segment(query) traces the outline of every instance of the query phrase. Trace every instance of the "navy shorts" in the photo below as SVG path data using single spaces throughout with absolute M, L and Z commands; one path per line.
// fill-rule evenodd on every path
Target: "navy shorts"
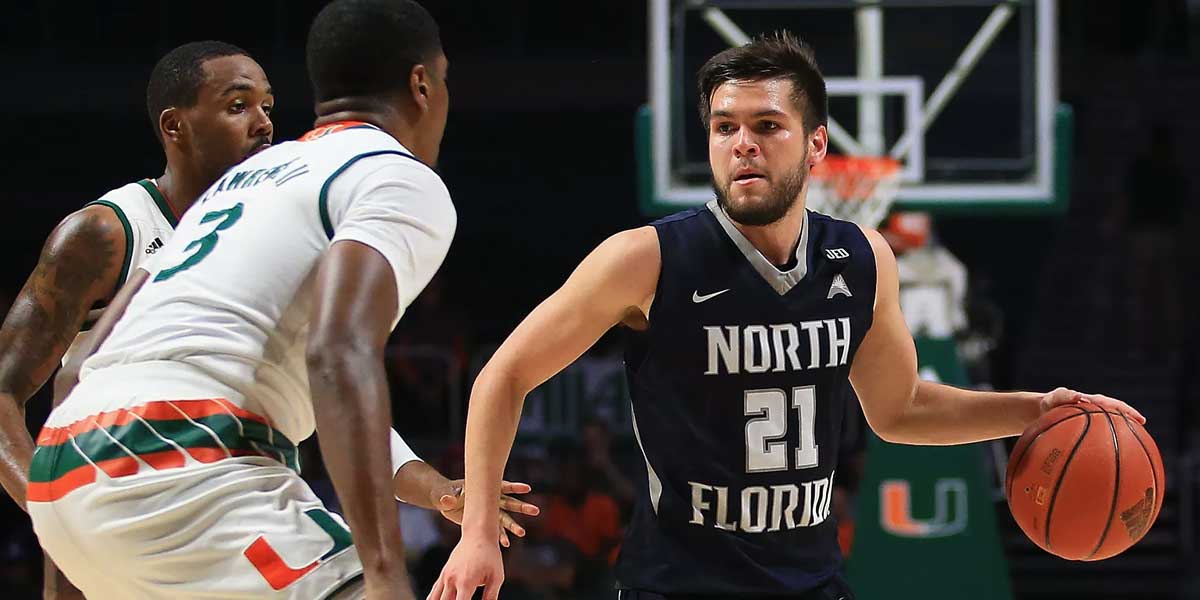
M 849 586 L 841 576 L 836 576 L 820 587 L 797 595 L 746 596 L 741 595 L 663 594 L 637 590 L 618 590 L 618 600 L 856 600 Z

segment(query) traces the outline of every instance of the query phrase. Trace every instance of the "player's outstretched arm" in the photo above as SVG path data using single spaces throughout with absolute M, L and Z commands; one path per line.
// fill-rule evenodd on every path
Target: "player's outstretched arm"
M 461 525 L 465 502 L 463 480 L 450 480 L 432 466 L 420 460 L 411 460 L 402 465 L 393 478 L 395 496 L 399 500 L 419 507 L 436 510 L 453 523 Z M 504 481 L 501 488 L 498 537 L 501 545 L 508 547 L 510 543 L 508 533 L 521 537 L 525 535 L 525 529 L 513 519 L 512 514 L 521 514 L 536 516 L 541 511 L 537 506 L 514 498 L 509 494 L 525 494 L 531 491 L 531 486 L 525 483 Z
M 33 442 L 27 430 L 24 415 L 24 404 L 49 378 L 82 325 L 91 305 L 114 294 L 125 257 L 125 232 L 112 209 L 101 206 L 90 206 L 74 213 L 62 221 L 47 239 L 35 268 L 15 300 L 0 330 L 0 484 L 24 510 L 28 468 L 33 449 Z
M 650 226 L 615 234 L 584 259 L 563 286 L 538 306 L 508 337 L 477 377 L 471 394 L 466 433 L 466 506 L 462 536 L 431 593 L 429 600 L 452 600 L 470 598 L 477 586 L 485 585 L 484 599 L 496 600 L 504 574 L 496 538 L 501 476 L 513 442 L 525 394 L 573 362 L 613 326 L 627 320 L 645 320 L 657 285 L 661 261 L 657 233 Z
M 891 442 L 920 445 L 946 445 L 967 443 L 1018 435 L 1042 413 L 1058 405 L 1082 401 L 1096 403 L 1109 410 L 1121 411 L 1144 423 L 1144 418 L 1127 404 L 1104 396 L 1084 394 L 1061 388 L 1047 394 L 1030 392 L 990 392 L 965 390 L 919 379 L 915 347 L 900 310 L 898 277 L 895 257 L 881 235 L 872 230 L 864 230 L 874 250 L 877 270 L 877 292 L 873 322 L 854 358 L 850 378 L 871 428 L 883 439 Z
M 390 400 L 383 361 L 385 348 L 399 306 L 396 278 L 386 258 L 375 249 L 357 241 L 344 240 L 333 243 L 319 264 L 316 275 L 308 346 L 306 355 L 314 410 L 322 455 L 334 487 L 343 506 L 364 568 L 364 576 L 371 598 L 409 598 L 410 590 L 404 563 L 404 548 L 396 518 L 389 446 L 391 417 Z

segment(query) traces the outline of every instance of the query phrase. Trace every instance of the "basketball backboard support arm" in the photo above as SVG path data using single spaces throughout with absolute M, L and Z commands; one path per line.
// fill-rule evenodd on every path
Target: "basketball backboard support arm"
M 832 145 L 851 155 L 887 155 L 904 159 L 899 202 L 909 207 L 956 211 L 976 207 L 1023 212 L 1060 210 L 1065 202 L 1067 172 L 1058 153 L 1070 152 L 1071 111 L 1058 105 L 1056 29 L 1056 8 L 1053 0 L 1024 0 L 1035 12 L 1036 33 L 1033 72 L 1036 83 L 1032 127 L 1036 141 L 1032 168 L 1026 180 L 959 183 L 924 181 L 922 140 L 929 129 L 1015 14 L 1014 2 L 958 0 L 921 2 L 844 0 L 816 4 L 854 8 L 857 35 L 856 77 L 827 77 L 831 96 L 846 95 L 858 97 L 857 138 L 832 117 L 829 128 Z M 883 19 L 889 4 L 907 7 L 940 6 L 989 6 L 993 9 L 928 98 L 924 97 L 924 79 L 883 74 Z M 649 5 L 650 77 L 650 104 L 648 128 L 638 124 L 649 146 L 638 151 L 649 163 L 641 165 L 644 177 L 652 187 L 652 198 L 643 198 L 643 204 L 660 213 L 702 203 L 713 197 L 709 186 L 690 184 L 672 169 L 672 102 L 677 101 L 671 80 L 672 12 L 680 0 L 651 0 Z M 749 37 L 722 8 L 753 9 L 769 5 L 773 8 L 811 8 L 812 2 L 755 2 L 686 0 L 686 10 L 698 10 L 703 21 L 730 47 L 749 41 Z M 905 127 L 889 152 L 882 137 L 882 98 L 890 95 L 902 97 Z M 914 83 L 920 95 L 912 101 Z
M 899 159 L 905 158 L 910 149 L 911 144 L 925 132 L 937 117 L 956 91 L 957 91 L 1004 26 L 1010 19 L 1013 13 L 1011 6 L 1003 4 L 995 7 L 983 25 L 960 55 L 955 64 L 934 90 L 925 104 L 922 119 L 915 127 L 911 127 L 891 151 L 892 158 Z
M 751 38 L 719 8 L 709 6 L 702 11 L 702 17 L 726 43 L 733 47 L 740 46 L 750 42 Z M 832 117 L 828 117 L 827 126 L 831 142 L 845 153 L 855 155 L 863 155 L 870 154 L 853 136 Z M 876 109 L 879 114 L 876 120 L 881 120 L 882 107 Z M 881 139 L 878 147 L 882 147 Z M 875 98 L 880 97 L 876 93 Z M 876 126 L 877 132 L 880 127 Z
M 868 84 L 880 81 L 883 77 L 883 61 L 884 57 L 883 38 L 884 34 L 882 8 L 872 0 L 861 0 L 855 10 L 857 49 L 857 77 Z M 885 147 L 883 132 L 883 96 L 872 89 L 866 89 L 858 97 L 858 131 L 864 154 L 872 156 L 883 156 Z

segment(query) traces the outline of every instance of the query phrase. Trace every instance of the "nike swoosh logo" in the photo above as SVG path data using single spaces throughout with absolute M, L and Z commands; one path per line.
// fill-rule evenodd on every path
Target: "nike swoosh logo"
M 703 296 L 699 294 L 698 290 L 693 293 L 692 299 L 694 303 L 701 303 L 727 292 L 731 290 L 727 288 L 710 294 L 703 295 Z

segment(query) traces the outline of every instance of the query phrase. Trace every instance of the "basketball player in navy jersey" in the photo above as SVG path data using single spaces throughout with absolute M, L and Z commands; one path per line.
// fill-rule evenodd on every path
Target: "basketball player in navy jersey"
M 854 596 L 838 575 L 841 561 L 830 505 L 845 395 L 852 385 L 874 432 L 890 442 L 933 445 L 959 444 L 1016 435 L 1050 407 L 1088 401 L 1145 420 L 1120 400 L 1061 389 L 1049 393 L 969 391 L 919 380 L 915 348 L 899 308 L 896 260 L 880 233 L 805 210 L 807 173 L 827 154 L 827 90 L 810 48 L 791 34 L 779 33 L 715 55 L 699 72 L 701 116 L 708 133 L 710 162 L 717 198 L 708 204 L 611 237 L 586 257 L 564 285 L 531 313 L 508 338 L 479 375 L 472 392 L 466 436 L 467 503 L 462 535 L 429 599 L 466 600 L 481 585 L 487 600 L 496 600 L 504 576 L 496 536 L 500 481 L 526 393 L 574 361 L 611 327 L 622 324 L 629 330 L 625 359 L 637 435 L 646 467 L 617 567 L 620 600 L 771 597 L 811 600 L 849 600 Z

